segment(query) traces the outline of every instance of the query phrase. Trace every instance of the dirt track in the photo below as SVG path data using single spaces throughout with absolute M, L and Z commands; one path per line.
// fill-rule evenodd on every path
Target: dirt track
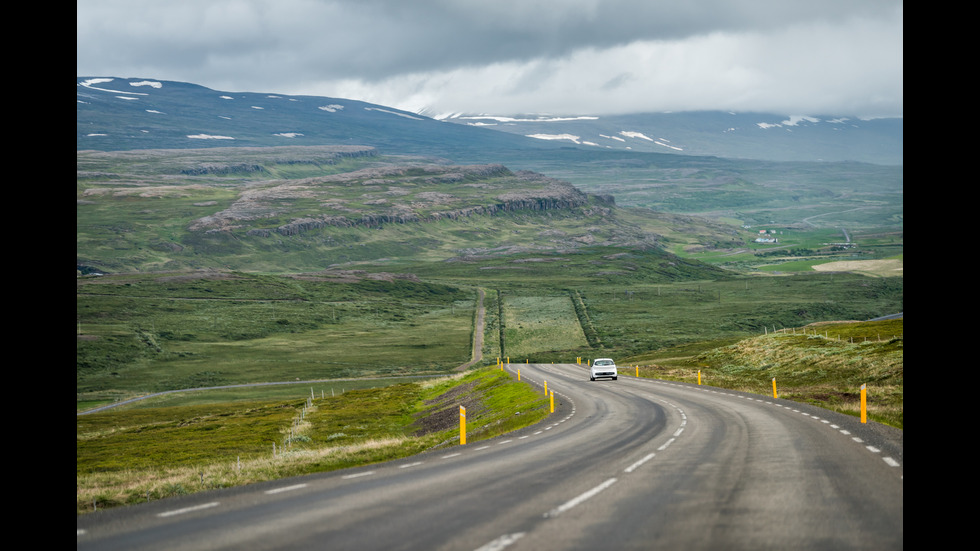
M 484 293 L 483 289 L 479 289 L 479 291 L 476 326 L 474 330 L 473 348 L 471 361 L 463 364 L 456 368 L 456 371 L 463 371 L 474 365 L 482 360 L 482 352 L 484 325 L 484 318 L 485 314 L 484 303 Z

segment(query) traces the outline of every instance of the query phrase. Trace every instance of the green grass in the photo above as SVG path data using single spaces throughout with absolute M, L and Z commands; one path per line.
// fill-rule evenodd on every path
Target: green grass
M 373 463 L 413 455 L 430 448 L 455 445 L 459 439 L 459 405 L 467 407 L 467 443 L 489 438 L 539 421 L 548 415 L 544 394 L 494 368 L 484 368 L 459 375 L 422 382 L 399 383 L 329 395 L 318 395 L 289 400 L 229 400 L 225 390 L 207 392 L 212 402 L 177 405 L 146 405 L 78 416 L 76 450 L 77 513 L 204 490 Z
M 904 331 L 902 319 L 881 321 L 817 324 L 784 330 L 733 342 L 717 341 L 634 356 L 627 360 L 632 364 L 640 365 L 640 376 L 696 382 L 700 371 L 702 384 L 772 396 L 772 379 L 776 380 L 778 397 L 808 403 L 854 416 L 860 415 L 860 387 L 867 384 L 869 419 L 900 428 L 904 427 L 903 404 Z
M 79 278 L 77 301 L 76 385 L 80 400 L 87 400 L 89 394 L 117 391 L 139 394 L 184 388 L 258 382 L 435 373 L 444 373 L 470 359 L 476 291 L 406 280 L 385 281 L 354 277 L 347 280 L 206 273 L 202 274 L 151 274 Z
M 503 308 L 505 327 L 504 335 L 505 353 L 513 361 L 532 359 L 542 353 L 547 354 L 553 361 L 555 354 L 567 350 L 573 350 L 588 346 L 587 340 L 577 317 L 572 301 L 567 294 L 555 296 L 513 296 L 505 295 Z

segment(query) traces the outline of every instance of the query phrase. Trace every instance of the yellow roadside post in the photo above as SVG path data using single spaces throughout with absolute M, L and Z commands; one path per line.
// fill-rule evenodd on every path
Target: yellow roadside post
M 547 387 L 547 382 L 545 379 L 544 384 L 544 391 L 547 397 L 548 392 Z
M 867 423 L 867 415 L 866 408 L 867 410 L 866 399 L 866 384 L 862 384 L 860 390 L 861 414 L 861 423 Z
M 776 379 L 774 378 L 772 380 L 773 394 L 773 398 L 777 400 L 777 390 Z
M 635 376 L 638 378 L 639 377 L 638 372 L 638 363 L 635 367 L 636 369 Z
M 518 377 L 518 381 L 521 381 L 521 373 L 519 367 L 517 371 Z
M 554 395 L 553 390 L 550 394 L 550 412 L 553 413 L 554 413 Z
M 461 406 L 459 407 L 460 419 L 460 444 L 465 446 L 466 442 L 466 411 L 465 407 Z
M 702 371 L 698 370 L 698 384 L 700 387 L 701 383 L 701 372 Z

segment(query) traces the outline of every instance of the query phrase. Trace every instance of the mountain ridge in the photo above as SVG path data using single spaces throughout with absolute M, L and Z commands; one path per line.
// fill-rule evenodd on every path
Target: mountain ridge
M 639 113 L 626 115 L 508 116 L 453 114 L 432 116 L 352 99 L 255 92 L 224 92 L 189 83 L 153 79 L 77 76 L 77 150 L 112 150 L 287 145 L 371 145 L 384 154 L 444 156 L 458 162 L 496 162 L 492 154 L 562 150 L 638 152 L 753 160 L 831 162 L 852 161 L 895 166 L 903 163 L 903 119 L 862 120 L 835 115 L 813 116 L 723 112 Z
M 853 161 L 887 165 L 903 165 L 903 118 L 858 119 L 854 117 L 819 115 L 785 115 L 757 112 L 689 111 L 690 112 L 638 113 L 619 115 L 525 115 L 507 116 L 462 114 L 438 115 L 437 120 L 491 129 L 538 139 L 603 149 L 773 161 L 810 161 L 833 162 Z

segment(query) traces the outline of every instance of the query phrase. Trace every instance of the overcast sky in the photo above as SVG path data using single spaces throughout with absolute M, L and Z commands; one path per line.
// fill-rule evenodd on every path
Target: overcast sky
M 763 111 L 789 115 L 903 116 L 903 0 L 156 0 L 77 0 L 77 76 L 109 76 L 185 81 L 224 91 L 313 95 L 362 100 L 435 116 L 458 112 L 504 115 L 539 113 L 575 115 L 696 110 Z

